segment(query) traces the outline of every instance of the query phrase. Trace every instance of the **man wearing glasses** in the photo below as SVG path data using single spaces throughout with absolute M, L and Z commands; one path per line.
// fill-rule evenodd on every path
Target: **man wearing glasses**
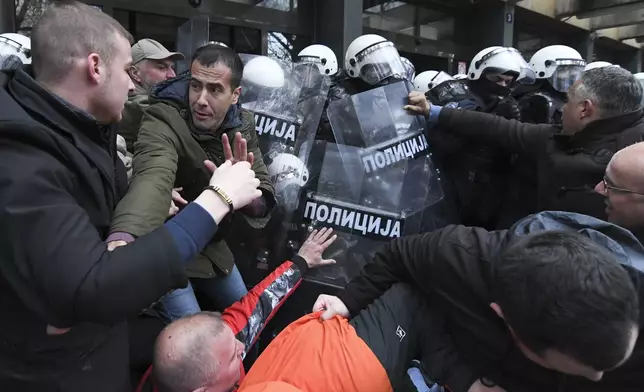
M 644 196 L 644 143 L 637 143 L 622 150 L 615 154 L 607 167 L 603 180 L 596 185 L 595 191 L 605 197 L 607 219 L 611 222 L 617 224 L 630 230 L 636 234 L 640 240 L 644 239 Z

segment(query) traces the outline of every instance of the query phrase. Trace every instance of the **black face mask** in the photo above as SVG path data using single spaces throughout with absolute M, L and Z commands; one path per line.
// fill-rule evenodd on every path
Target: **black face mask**
M 468 83 L 473 92 L 480 96 L 484 98 L 505 97 L 509 96 L 511 93 L 511 88 L 502 86 L 483 77 L 477 80 L 472 80 Z

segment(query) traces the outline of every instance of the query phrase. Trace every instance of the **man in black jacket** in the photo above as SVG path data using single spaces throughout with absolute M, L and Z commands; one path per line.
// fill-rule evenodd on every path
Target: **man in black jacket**
M 606 219 L 602 197 L 592 190 L 602 178 L 607 164 L 614 153 L 643 139 L 644 127 L 641 104 L 643 87 L 629 71 L 618 67 L 604 67 L 583 72 L 582 76 L 568 92 L 568 102 L 564 105 L 563 126 L 526 124 L 487 114 L 430 106 L 423 93 L 410 94 L 410 105 L 405 108 L 416 113 L 428 115 L 430 123 L 436 123 L 443 129 L 479 142 L 499 147 L 534 164 L 537 187 L 537 203 L 529 209 L 518 208 L 516 213 L 506 217 L 506 222 L 514 222 L 529 213 L 550 210 L 570 211 Z M 523 198 L 517 198 L 514 203 L 523 203 Z
M 0 388 L 4 391 L 123 391 L 129 388 L 127 318 L 133 316 L 170 290 L 186 286 L 185 264 L 195 257 L 215 233 L 218 224 L 229 211 L 243 207 L 262 194 L 244 151 L 237 158 L 245 161 L 235 164 L 228 161 L 215 170 L 213 163 L 205 162 L 213 173 L 209 188 L 173 219 L 134 243 L 109 252 L 105 243 L 114 209 L 125 190 L 125 170 L 116 153 L 116 133 L 108 124 L 119 121 L 128 92 L 133 86 L 127 72 L 131 64 L 130 35 L 111 17 L 87 5 L 71 2 L 56 2 L 43 15 L 32 31 L 33 72 L 21 70 L 2 75 L 3 82 L 0 92 L 0 281 Z
M 446 319 L 444 329 L 449 337 L 435 336 L 438 341 L 453 342 L 424 363 L 426 372 L 431 378 L 449 386 L 453 392 L 484 391 L 487 385 L 496 391 L 625 392 L 640 391 L 644 381 L 644 340 L 638 339 L 644 294 L 640 280 L 644 266 L 644 248 L 631 233 L 617 226 L 583 215 L 560 212 L 545 212 L 522 219 L 510 230 L 488 232 L 483 229 L 452 226 L 430 233 L 398 239 L 376 254 L 373 262 L 366 265 L 362 275 L 353 280 L 338 297 L 320 296 L 313 311 L 326 309 L 322 317 L 356 315 L 395 283 L 404 282 L 419 290 L 436 311 L 444 312 Z

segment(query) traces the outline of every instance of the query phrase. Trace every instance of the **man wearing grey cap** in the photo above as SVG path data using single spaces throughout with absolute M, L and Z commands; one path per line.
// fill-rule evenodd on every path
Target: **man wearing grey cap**
M 155 84 L 175 77 L 174 65 L 175 61 L 184 59 L 184 55 L 177 52 L 171 52 L 157 41 L 145 38 L 140 40 L 132 46 L 132 56 L 133 62 L 129 74 L 135 85 L 135 90 L 130 93 L 123 112 L 123 119 L 119 126 L 119 134 L 125 138 L 128 152 L 133 152 L 133 143 L 135 142 L 144 109 L 148 106 L 148 94 L 151 87 Z

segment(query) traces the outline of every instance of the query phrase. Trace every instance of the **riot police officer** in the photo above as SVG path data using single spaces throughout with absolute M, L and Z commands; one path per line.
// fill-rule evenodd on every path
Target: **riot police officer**
M 522 121 L 539 124 L 561 124 L 562 110 L 568 89 L 578 80 L 586 65 L 585 61 L 575 49 L 562 45 L 553 45 L 541 49 L 532 56 L 530 64 L 536 75 L 536 82 L 533 87 L 532 91 L 522 95 L 517 94 L 521 111 Z
M 403 61 L 393 43 L 381 36 L 373 34 L 366 34 L 355 39 L 349 46 L 345 55 L 345 68 L 331 77 L 331 85 L 328 98 L 323 115 L 317 137 L 318 140 L 336 142 L 327 117 L 326 109 L 331 102 L 372 89 L 377 86 L 404 79 L 410 73 L 416 72 L 415 70 L 404 65 Z
M 520 113 L 518 105 L 511 95 L 512 89 L 518 84 L 534 84 L 534 74 L 516 49 L 503 47 L 489 47 L 478 53 L 473 59 L 469 67 L 467 85 L 471 94 L 471 98 L 458 102 L 458 107 L 468 110 L 474 110 L 497 114 L 509 119 L 520 119 Z
M 438 162 L 444 173 L 457 205 L 461 223 L 495 230 L 503 205 L 503 197 L 512 173 L 512 158 L 496 150 L 463 140 L 436 128 L 429 134 Z M 455 88 L 460 81 L 446 81 L 441 84 L 442 90 L 449 86 L 451 92 L 460 91 L 459 99 L 446 104 L 444 97 L 449 94 L 442 94 L 443 100 L 439 104 L 463 109 L 493 113 L 511 119 L 520 119 L 520 113 L 518 105 L 511 96 L 512 89 L 519 83 L 534 83 L 534 74 L 519 52 L 515 48 L 491 47 L 483 50 L 474 57 L 469 68 L 467 81 L 462 84 L 460 90 Z

